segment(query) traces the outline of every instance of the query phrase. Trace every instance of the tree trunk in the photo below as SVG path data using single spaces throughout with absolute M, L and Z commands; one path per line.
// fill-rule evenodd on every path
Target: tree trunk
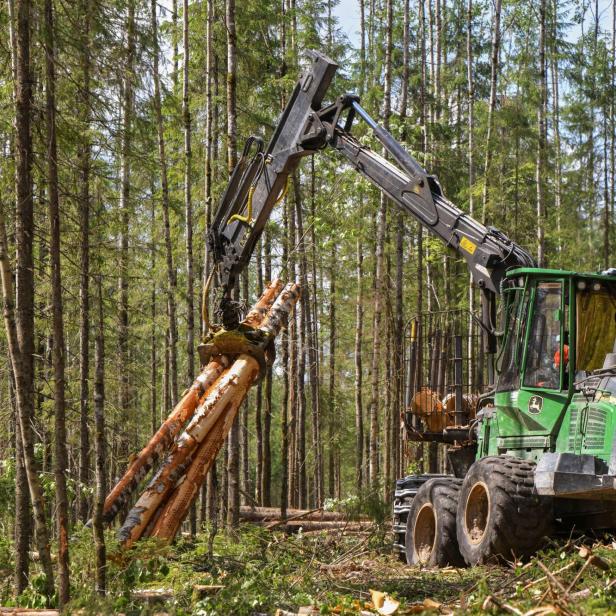
M 362 388 L 363 384 L 362 348 L 364 315 L 363 296 L 363 247 L 361 238 L 357 238 L 356 252 L 356 283 L 357 289 L 356 310 L 355 343 L 354 355 L 355 363 L 355 386 L 354 390 L 355 410 L 356 448 L 355 476 L 357 494 L 361 493 L 364 485 L 363 464 L 364 466 L 363 453 L 364 425 Z
M 557 238 L 557 266 L 562 268 L 562 163 L 561 139 L 560 126 L 560 89 L 559 84 L 560 80 L 559 71 L 559 52 L 557 34 L 557 22 L 558 0 L 552 0 L 553 23 L 551 35 L 551 54 L 552 96 L 552 108 L 554 143 L 554 207 L 556 216 Z
M 308 330 L 310 339 L 308 355 L 311 397 L 312 443 L 315 460 L 313 489 L 314 493 L 313 505 L 320 506 L 323 502 L 323 467 L 320 418 L 320 400 L 319 396 L 320 382 L 318 348 L 319 350 L 319 341 L 317 319 L 317 290 L 315 226 L 316 212 L 316 177 L 314 163 L 314 156 L 311 156 L 311 216 L 312 220 L 311 229 L 311 286 L 312 302 L 311 317 L 308 324 Z
M 270 365 L 266 371 L 264 390 L 263 429 L 263 457 L 262 480 L 261 490 L 263 506 L 271 506 L 271 441 L 270 437 L 271 433 L 272 403 L 272 368 Z M 270 228 L 267 224 L 265 229 L 264 254 L 264 271 L 265 281 L 270 282 L 272 275 L 271 248 L 271 235 Z
M 310 321 L 310 297 L 307 280 L 307 273 L 308 269 L 304 234 L 302 198 L 299 173 L 295 173 L 293 179 L 295 198 L 296 216 L 298 239 L 297 249 L 299 258 L 299 281 L 302 292 L 300 300 L 301 304 L 301 311 L 299 332 L 300 336 L 298 372 L 297 376 L 298 420 L 297 453 L 300 462 L 299 469 L 299 483 L 298 488 L 300 509 L 307 506 L 306 441 L 305 437 L 306 427 L 306 403 L 305 384 L 306 362 Z
M 226 89 L 227 101 L 227 162 L 229 175 L 231 174 L 237 162 L 237 120 L 236 97 L 237 61 L 236 15 L 236 9 L 235 0 L 226 0 L 227 59 Z M 227 524 L 233 528 L 239 527 L 239 511 L 240 503 L 239 480 L 239 424 L 236 420 L 229 434 L 228 447 L 228 464 L 227 471 L 229 495 L 228 501 Z
M 2 278 L 5 322 L 10 355 L 15 379 L 17 406 L 23 458 L 34 514 L 37 544 L 45 577 L 45 593 L 50 599 L 54 586 L 47 523 L 43 493 L 35 464 L 33 435 L 31 425 L 34 413 L 34 295 L 33 234 L 34 230 L 32 169 L 33 155 L 31 128 L 32 106 L 32 80 L 30 60 L 31 1 L 27 0 L 15 0 L 15 40 L 13 48 L 15 73 L 14 87 L 15 119 L 16 234 L 15 241 L 17 248 L 16 271 L 17 294 L 15 307 L 13 303 L 13 290 L 4 219 L 0 220 L 0 263 L 2 267 Z M 18 581 L 23 569 L 17 572 Z
M 95 454 L 96 486 L 93 524 L 93 528 L 96 550 L 96 572 L 95 589 L 98 594 L 106 595 L 106 551 L 103 520 L 103 509 L 106 493 L 106 469 L 107 463 L 105 429 L 105 415 L 104 411 L 105 395 L 104 316 L 102 294 L 102 282 L 99 274 L 97 283 L 98 297 L 98 325 L 95 343 L 95 372 L 94 395 L 95 437 Z
M 19 410 L 17 406 L 16 396 L 14 396 L 15 444 L 15 517 L 14 531 L 15 551 L 15 589 L 16 595 L 20 595 L 28 585 L 29 567 L 29 548 L 32 529 L 31 513 L 28 480 L 25 467 L 21 433 L 19 425 Z M 15 13 L 14 0 L 8 0 L 8 12 L 11 55 L 11 67 L 13 83 L 17 83 L 17 53 L 15 23 Z M 14 369 L 11 364 L 11 372 L 9 378 L 13 386 L 13 393 L 15 384 L 13 375 Z M 13 96 L 14 105 L 16 93 L 14 88 Z
M 467 94 L 468 116 L 468 147 L 467 151 L 468 161 L 469 214 L 472 218 L 475 214 L 475 210 L 473 190 L 475 181 L 474 154 L 474 99 L 475 95 L 474 88 L 473 57 L 473 0 L 467 0 L 467 30 L 466 43 L 467 65 Z M 473 355 L 475 328 L 475 321 L 473 317 L 475 310 L 475 294 L 472 277 L 469 275 L 469 313 L 468 346 L 470 358 L 468 379 L 472 388 L 475 381 L 475 359 Z
M 328 496 L 332 498 L 336 497 L 335 480 L 335 456 L 338 448 L 337 437 L 338 432 L 336 422 L 337 411 L 335 385 L 336 357 L 336 282 L 337 250 L 335 241 L 332 240 L 329 273 L 330 282 L 329 297 L 329 371 L 328 398 L 329 405 L 328 414 Z
M 68 534 L 69 518 L 66 478 L 65 474 L 68 467 L 66 421 L 65 380 L 65 355 L 61 267 L 60 255 L 61 251 L 56 125 L 56 99 L 54 10 L 51 0 L 45 0 L 45 46 L 46 68 L 46 101 L 48 212 L 50 224 L 50 244 L 53 338 L 52 353 L 54 377 L 54 466 L 56 513 L 56 522 L 58 545 L 58 600 L 61 608 L 69 601 L 70 585 Z
M 544 190 L 544 186 L 546 171 L 546 143 L 547 139 L 546 126 L 547 87 L 545 53 L 546 45 L 546 0 L 541 0 L 539 12 L 539 84 L 540 100 L 538 110 L 538 146 L 536 164 L 536 179 L 537 201 L 536 205 L 537 219 L 537 263 L 539 267 L 545 267 L 546 262 L 545 253 L 545 234 L 546 208 Z
M 157 282 L 155 278 L 152 281 L 150 309 L 151 324 L 150 335 L 150 404 L 151 426 L 151 433 L 155 435 L 158 425 L 158 405 L 157 394 L 158 374 L 157 351 L 157 329 L 156 324 L 157 318 Z M 156 246 L 155 239 L 156 217 L 156 205 L 154 197 L 154 188 L 152 188 L 151 211 L 150 250 L 150 263 L 151 271 L 155 271 L 156 263 Z
M 122 104 L 122 126 L 120 136 L 120 201 L 119 206 L 121 219 L 120 228 L 120 248 L 118 289 L 119 293 L 118 326 L 119 393 L 118 401 L 123 423 L 129 421 L 130 392 L 129 367 L 129 281 L 129 240 L 131 169 L 133 98 L 133 79 L 135 48 L 135 0 L 129 0 L 126 21 L 126 40 Z M 119 452 L 121 458 L 128 456 L 128 444 L 125 436 L 121 439 Z
M 482 215 L 484 224 L 488 217 L 488 204 L 489 198 L 491 166 L 493 155 L 492 147 L 494 116 L 496 105 L 497 84 L 499 67 L 499 59 L 501 36 L 500 22 L 501 14 L 502 0 L 495 0 L 492 27 L 491 75 L 490 82 L 490 94 L 488 112 L 488 121 L 486 143 L 486 156 L 484 170 L 484 176 L 482 202 L 482 206 L 483 210 Z
M 373 342 L 371 366 L 370 438 L 370 484 L 375 489 L 379 478 L 378 460 L 379 424 L 379 402 L 381 393 L 379 389 L 379 384 L 381 352 L 383 298 L 384 288 L 384 249 L 386 224 L 386 196 L 381 195 L 377 221 L 377 229 L 375 251 L 376 266 L 373 326 Z M 392 61 L 393 9 L 392 0 L 387 0 L 386 11 L 386 35 L 383 122 L 385 129 L 389 129 L 389 119 L 391 111 Z
M 288 370 L 289 386 L 288 409 L 288 451 L 287 455 L 289 484 L 288 489 L 289 494 L 288 503 L 290 507 L 297 507 L 298 495 L 298 474 L 299 464 L 297 446 L 297 379 L 298 357 L 298 321 L 295 311 L 289 318 L 288 330 L 289 348 L 289 359 Z M 289 279 L 294 281 L 296 276 L 295 251 L 296 238 L 295 231 L 295 217 L 296 204 L 290 202 L 286 205 L 287 211 L 287 259 L 285 259 Z
M 80 245 L 80 276 L 79 299 L 80 303 L 79 366 L 80 392 L 80 450 L 79 473 L 79 493 L 78 514 L 82 522 L 87 521 L 89 509 L 88 499 L 84 491 L 90 480 L 90 470 L 89 451 L 90 447 L 89 428 L 89 369 L 90 309 L 89 294 L 90 228 L 89 224 L 90 212 L 90 182 L 91 148 L 89 134 L 91 98 L 90 93 L 90 23 L 91 19 L 90 10 L 91 4 L 86 0 L 81 0 L 82 26 L 81 57 L 82 82 L 80 87 L 81 97 L 81 121 L 82 135 L 78 153 L 80 181 L 79 207 Z
M 195 352 L 194 335 L 194 273 L 193 250 L 193 211 L 191 187 L 191 165 L 192 159 L 191 136 L 191 119 L 189 89 L 189 67 L 190 57 L 189 34 L 189 5 L 188 0 L 183 0 L 183 51 L 182 110 L 184 141 L 184 194 L 186 241 L 185 247 L 186 251 L 187 305 L 187 336 L 186 340 L 187 360 L 187 374 L 188 382 L 192 382 L 194 378 L 194 356 Z M 196 507 L 192 506 L 190 513 L 190 532 L 193 537 L 196 533 Z
M 159 66 L 159 53 L 157 12 L 157 0 L 151 0 L 151 23 L 153 35 L 153 55 L 152 59 L 153 67 L 154 97 L 153 101 L 156 119 L 157 129 L 160 179 L 161 183 L 161 194 L 165 247 L 167 274 L 167 307 L 169 338 L 169 370 L 171 397 L 171 406 L 175 406 L 178 400 L 177 331 L 176 301 L 177 283 L 177 276 L 173 261 L 173 257 L 170 227 L 170 206 L 168 180 L 168 171 L 161 101 Z
M 183 0 L 183 85 L 182 108 L 184 139 L 184 197 L 186 232 L 186 265 L 187 287 L 187 356 L 188 368 L 187 375 L 189 383 L 194 380 L 194 293 L 193 238 L 193 211 L 191 189 L 191 163 L 192 159 L 191 138 L 191 120 L 189 90 L 189 61 L 190 57 L 189 42 L 189 5 L 188 0 Z
M 286 511 L 289 505 L 289 472 L 288 457 L 289 451 L 289 437 L 288 414 L 290 390 L 289 365 L 290 361 L 288 328 L 284 328 L 281 338 L 281 362 L 283 373 L 283 392 L 281 402 L 281 477 L 280 500 L 281 515 L 282 519 L 286 519 Z M 283 217 L 282 226 L 284 230 L 288 230 L 288 203 L 285 199 L 283 206 Z M 287 263 L 289 247 L 287 242 L 288 236 L 283 239 L 283 263 Z

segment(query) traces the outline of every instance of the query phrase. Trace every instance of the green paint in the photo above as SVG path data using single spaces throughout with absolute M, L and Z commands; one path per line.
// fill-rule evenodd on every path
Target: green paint
M 507 317 L 499 355 L 499 373 L 494 412 L 481 423 L 477 458 L 489 455 L 507 454 L 537 461 L 546 451 L 588 453 L 609 463 L 616 429 L 616 392 L 600 391 L 588 398 L 573 384 L 585 375 L 578 369 L 580 362 L 596 364 L 598 355 L 605 358 L 605 351 L 613 349 L 616 326 L 616 277 L 546 269 L 518 269 L 507 274 L 508 285 L 503 294 Z M 568 353 L 569 362 L 559 361 Z M 592 309 L 600 305 L 601 311 Z

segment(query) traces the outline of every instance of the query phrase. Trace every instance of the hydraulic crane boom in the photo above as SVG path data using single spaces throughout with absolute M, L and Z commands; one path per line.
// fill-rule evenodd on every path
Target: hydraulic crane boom
M 227 329 L 235 329 L 239 320 L 231 295 L 237 276 L 246 266 L 275 204 L 284 196 L 289 176 L 297 167 L 301 158 L 328 147 L 338 150 L 356 170 L 406 212 L 457 252 L 465 259 L 474 281 L 486 296 L 482 320 L 487 332 L 493 331 L 494 296 L 500 292 L 500 284 L 507 270 L 516 267 L 533 267 L 535 263 L 531 255 L 497 229 L 485 226 L 472 218 L 446 199 L 436 178 L 428 174 L 396 140 L 373 120 L 360 105 L 358 97 L 346 94 L 323 108 L 322 102 L 337 68 L 334 62 L 321 53 L 313 51 L 311 65 L 300 78 L 265 150 L 262 141 L 254 136 L 249 139 L 222 198 L 210 231 L 209 244 L 219 276 L 219 298 L 215 315 Z M 357 116 L 367 124 L 395 164 L 359 142 L 350 132 Z

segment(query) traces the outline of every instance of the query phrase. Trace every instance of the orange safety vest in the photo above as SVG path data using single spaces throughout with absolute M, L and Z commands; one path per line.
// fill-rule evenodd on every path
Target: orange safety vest
M 560 367 L 560 349 L 561 348 L 557 349 L 554 355 L 554 363 L 557 368 Z M 564 350 L 564 364 L 567 365 L 569 361 L 569 347 L 566 343 L 563 348 Z

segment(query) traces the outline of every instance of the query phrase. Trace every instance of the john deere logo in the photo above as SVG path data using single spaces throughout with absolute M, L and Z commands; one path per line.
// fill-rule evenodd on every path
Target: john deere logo
M 535 395 L 529 399 L 528 405 L 528 409 L 529 413 L 534 414 L 538 414 L 541 412 L 543 404 L 543 398 L 539 396 Z

